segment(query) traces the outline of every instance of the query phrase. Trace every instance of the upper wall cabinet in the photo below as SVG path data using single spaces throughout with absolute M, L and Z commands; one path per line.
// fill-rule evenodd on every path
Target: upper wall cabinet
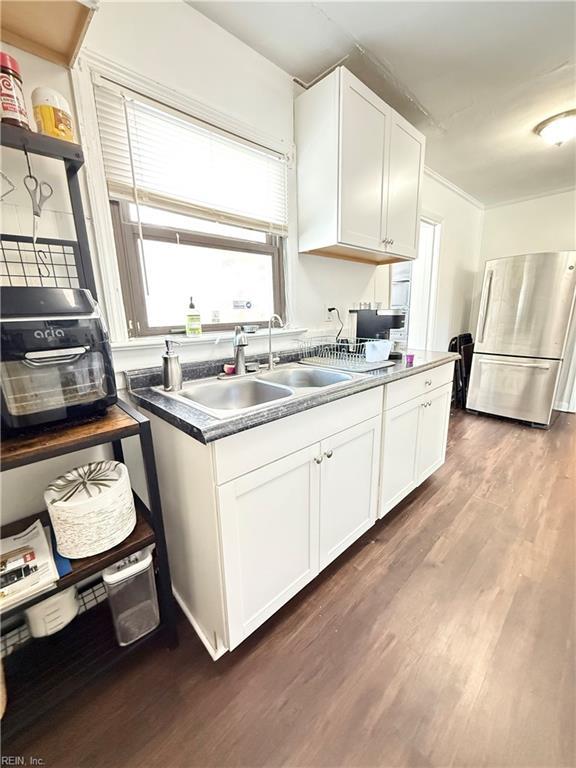
M 296 136 L 298 163 L 299 251 L 375 264 L 383 264 L 416 257 L 420 198 L 424 160 L 425 137 L 345 68 L 339 67 L 296 99 Z
M 98 5 L 98 0 L 75 0 L 46 2 L 46 0 L 2 0 L 2 16 L 0 20 L 0 31 L 2 41 L 27 52 L 57 64 L 73 67 L 93 15 Z

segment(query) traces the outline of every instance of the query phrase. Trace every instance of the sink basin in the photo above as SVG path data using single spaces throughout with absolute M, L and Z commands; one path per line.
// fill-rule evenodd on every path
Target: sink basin
M 253 379 L 245 379 L 236 381 L 219 381 L 191 386 L 180 392 L 179 396 L 183 397 L 202 407 L 215 410 L 236 411 L 261 405 L 292 396 L 293 392 L 288 388 L 275 383 L 270 383 Z
M 299 367 L 301 368 L 279 369 L 261 375 L 262 378 L 274 383 L 297 388 L 302 387 L 323 387 L 342 382 L 351 380 L 351 376 L 345 373 L 320 369 Z

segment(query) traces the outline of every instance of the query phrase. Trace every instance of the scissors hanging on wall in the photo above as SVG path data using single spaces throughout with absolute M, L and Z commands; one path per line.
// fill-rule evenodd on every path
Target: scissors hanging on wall
M 44 205 L 53 196 L 53 188 L 48 182 L 39 180 L 32 172 L 29 155 L 25 149 L 28 172 L 24 177 L 24 184 L 30 196 L 32 204 L 32 241 L 38 272 L 40 277 L 52 277 L 48 263 L 48 259 L 44 251 L 36 248 L 37 228 L 37 223 L 40 219 Z
M 44 204 L 53 196 L 53 187 L 47 182 L 43 181 L 39 181 L 37 177 L 31 174 L 29 174 L 24 177 L 24 184 L 30 195 L 32 203 L 33 213 L 34 216 L 40 218 Z

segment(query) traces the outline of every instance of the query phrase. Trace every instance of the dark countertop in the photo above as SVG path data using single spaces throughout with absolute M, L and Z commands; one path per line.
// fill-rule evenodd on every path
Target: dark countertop
M 131 396 L 135 403 L 203 443 L 208 443 L 299 412 L 426 371 L 460 358 L 458 354 L 449 352 L 414 351 L 414 365 L 408 368 L 403 360 L 390 367 L 354 376 L 351 380 L 332 387 L 305 391 L 285 400 L 273 402 L 268 406 L 234 415 L 219 418 L 196 408 L 193 404 L 170 396 L 155 388 L 162 384 L 162 373 L 160 367 L 125 372 Z M 184 381 L 206 379 L 219 374 L 226 359 L 214 361 L 182 364 Z M 280 364 L 294 362 L 300 357 L 296 353 L 280 354 Z

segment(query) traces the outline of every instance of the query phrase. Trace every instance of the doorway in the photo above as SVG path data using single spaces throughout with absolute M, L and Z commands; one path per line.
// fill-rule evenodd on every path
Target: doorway
M 437 288 L 437 272 L 440 243 L 440 223 L 422 217 L 420 224 L 418 255 L 416 261 L 412 263 L 408 341 L 409 347 L 415 349 L 432 349 L 435 327 L 436 300 Z

